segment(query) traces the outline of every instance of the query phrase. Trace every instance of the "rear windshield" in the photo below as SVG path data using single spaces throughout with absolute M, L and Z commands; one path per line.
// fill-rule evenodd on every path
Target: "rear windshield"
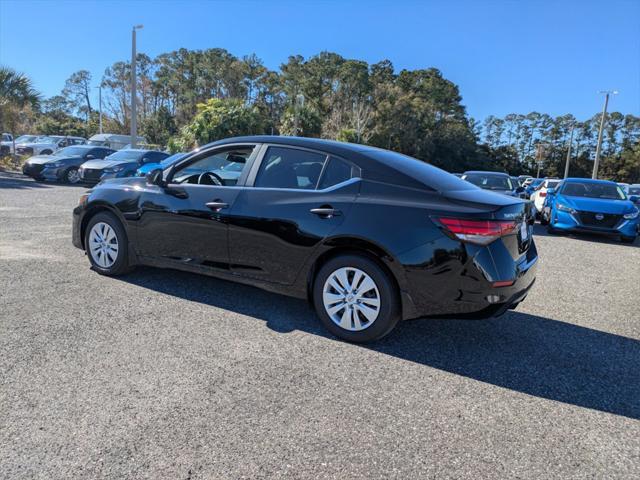
M 362 152 L 368 156 L 384 164 L 389 165 L 405 175 L 413 178 L 422 184 L 438 191 L 471 190 L 476 187 L 452 174 L 438 168 L 423 161 L 404 155 L 398 153 L 380 149 L 371 148 Z
M 628 190 L 628 194 L 631 195 L 640 195 L 640 187 L 629 187 Z
M 624 200 L 626 197 L 622 190 L 617 185 L 605 183 L 577 182 L 570 182 L 565 184 L 562 190 L 562 194 L 567 196 L 608 199 Z
M 491 190 L 514 190 L 511 179 L 508 176 L 479 173 L 470 173 L 463 176 L 464 180 L 484 189 Z

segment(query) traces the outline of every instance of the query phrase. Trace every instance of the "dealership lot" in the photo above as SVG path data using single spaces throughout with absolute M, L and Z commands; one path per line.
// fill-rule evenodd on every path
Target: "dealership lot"
M 0 173 L 0 412 L 0 477 L 5 478 L 210 478 L 309 477 L 313 478 L 520 477 L 636 477 L 640 475 L 640 240 L 631 245 L 593 237 L 548 236 L 542 228 L 536 227 L 540 259 L 537 284 L 519 310 L 489 321 L 421 320 L 402 323 L 389 339 L 367 346 L 350 345 L 329 337 L 305 302 L 218 280 L 184 273 L 143 268 L 123 278 L 105 278 L 92 272 L 84 255 L 70 244 L 70 212 L 84 188 L 36 183 L 20 175 Z

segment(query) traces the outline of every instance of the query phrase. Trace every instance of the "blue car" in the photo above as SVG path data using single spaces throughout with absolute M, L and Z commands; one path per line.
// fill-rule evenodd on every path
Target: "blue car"
M 543 178 L 537 178 L 532 180 L 532 182 L 528 184 L 525 188 L 525 198 L 530 199 L 531 195 L 541 186 L 545 179 Z
M 141 166 L 137 169 L 135 175 L 138 176 L 144 176 L 153 170 L 158 168 L 163 169 L 169 166 L 183 158 L 188 154 L 186 153 L 180 152 L 172 155 L 166 158 L 158 163 L 148 163 Z
M 541 223 L 547 225 L 550 233 L 563 231 L 570 232 L 585 232 L 619 236 L 624 243 L 632 243 L 638 235 L 639 209 L 633 204 L 639 199 L 635 196 L 627 197 L 622 190 L 615 182 L 600 180 L 573 178 L 564 179 L 555 189 L 548 189 L 546 198 L 541 217 Z

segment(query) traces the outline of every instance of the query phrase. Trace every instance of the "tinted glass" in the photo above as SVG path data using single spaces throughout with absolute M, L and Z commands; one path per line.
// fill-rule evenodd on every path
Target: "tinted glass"
M 262 163 L 255 182 L 256 187 L 270 188 L 315 189 L 326 158 L 323 154 L 290 148 L 274 147 L 269 147 Z
M 116 152 L 109 156 L 109 161 L 137 161 L 145 155 L 146 151 L 132 150 L 121 150 Z
M 101 148 L 94 148 L 87 152 L 88 155 L 92 155 L 96 158 L 102 159 L 106 156 L 111 155 L 109 154 L 115 153 L 113 150 Z
M 216 176 L 223 185 L 236 185 L 239 178 L 246 167 L 247 161 L 255 148 L 251 146 L 249 147 L 238 147 L 206 155 L 192 163 L 178 169 L 173 175 L 173 182 L 178 183 L 199 183 L 198 180 L 203 173 L 210 173 Z
M 69 146 L 71 147 L 66 147 L 61 149 L 56 152 L 56 155 L 73 156 L 84 156 L 87 151 L 88 150 L 82 147 L 77 147 Z
M 633 187 L 629 187 L 628 191 L 628 195 L 640 195 L 640 187 L 635 187 L 631 186 Z
M 324 189 L 348 180 L 352 177 L 352 166 L 345 161 L 332 157 L 326 167 L 317 189 Z
M 605 183 L 577 182 L 568 182 L 562 189 L 561 193 L 564 195 L 569 196 L 593 198 L 598 198 L 624 200 L 626 197 L 622 191 L 617 185 Z
M 513 186 L 511 180 L 508 176 L 497 175 L 477 173 L 464 174 L 463 179 L 475 185 L 488 190 L 513 190 Z

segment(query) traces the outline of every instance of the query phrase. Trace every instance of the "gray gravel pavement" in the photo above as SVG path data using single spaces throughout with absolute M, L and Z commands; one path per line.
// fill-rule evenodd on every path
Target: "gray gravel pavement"
M 305 302 L 218 280 L 169 270 L 139 269 L 124 278 L 108 278 L 92 273 L 85 255 L 70 244 L 70 212 L 84 188 L 38 184 L 17 174 L 0 174 L 0 478 L 147 478 L 151 479 L 272 478 L 639 478 L 640 470 L 640 241 L 631 246 L 608 240 L 547 235 L 537 227 L 540 260 L 537 284 L 519 310 L 489 321 L 423 320 L 403 322 L 391 337 L 367 347 L 343 343 L 326 334 Z

